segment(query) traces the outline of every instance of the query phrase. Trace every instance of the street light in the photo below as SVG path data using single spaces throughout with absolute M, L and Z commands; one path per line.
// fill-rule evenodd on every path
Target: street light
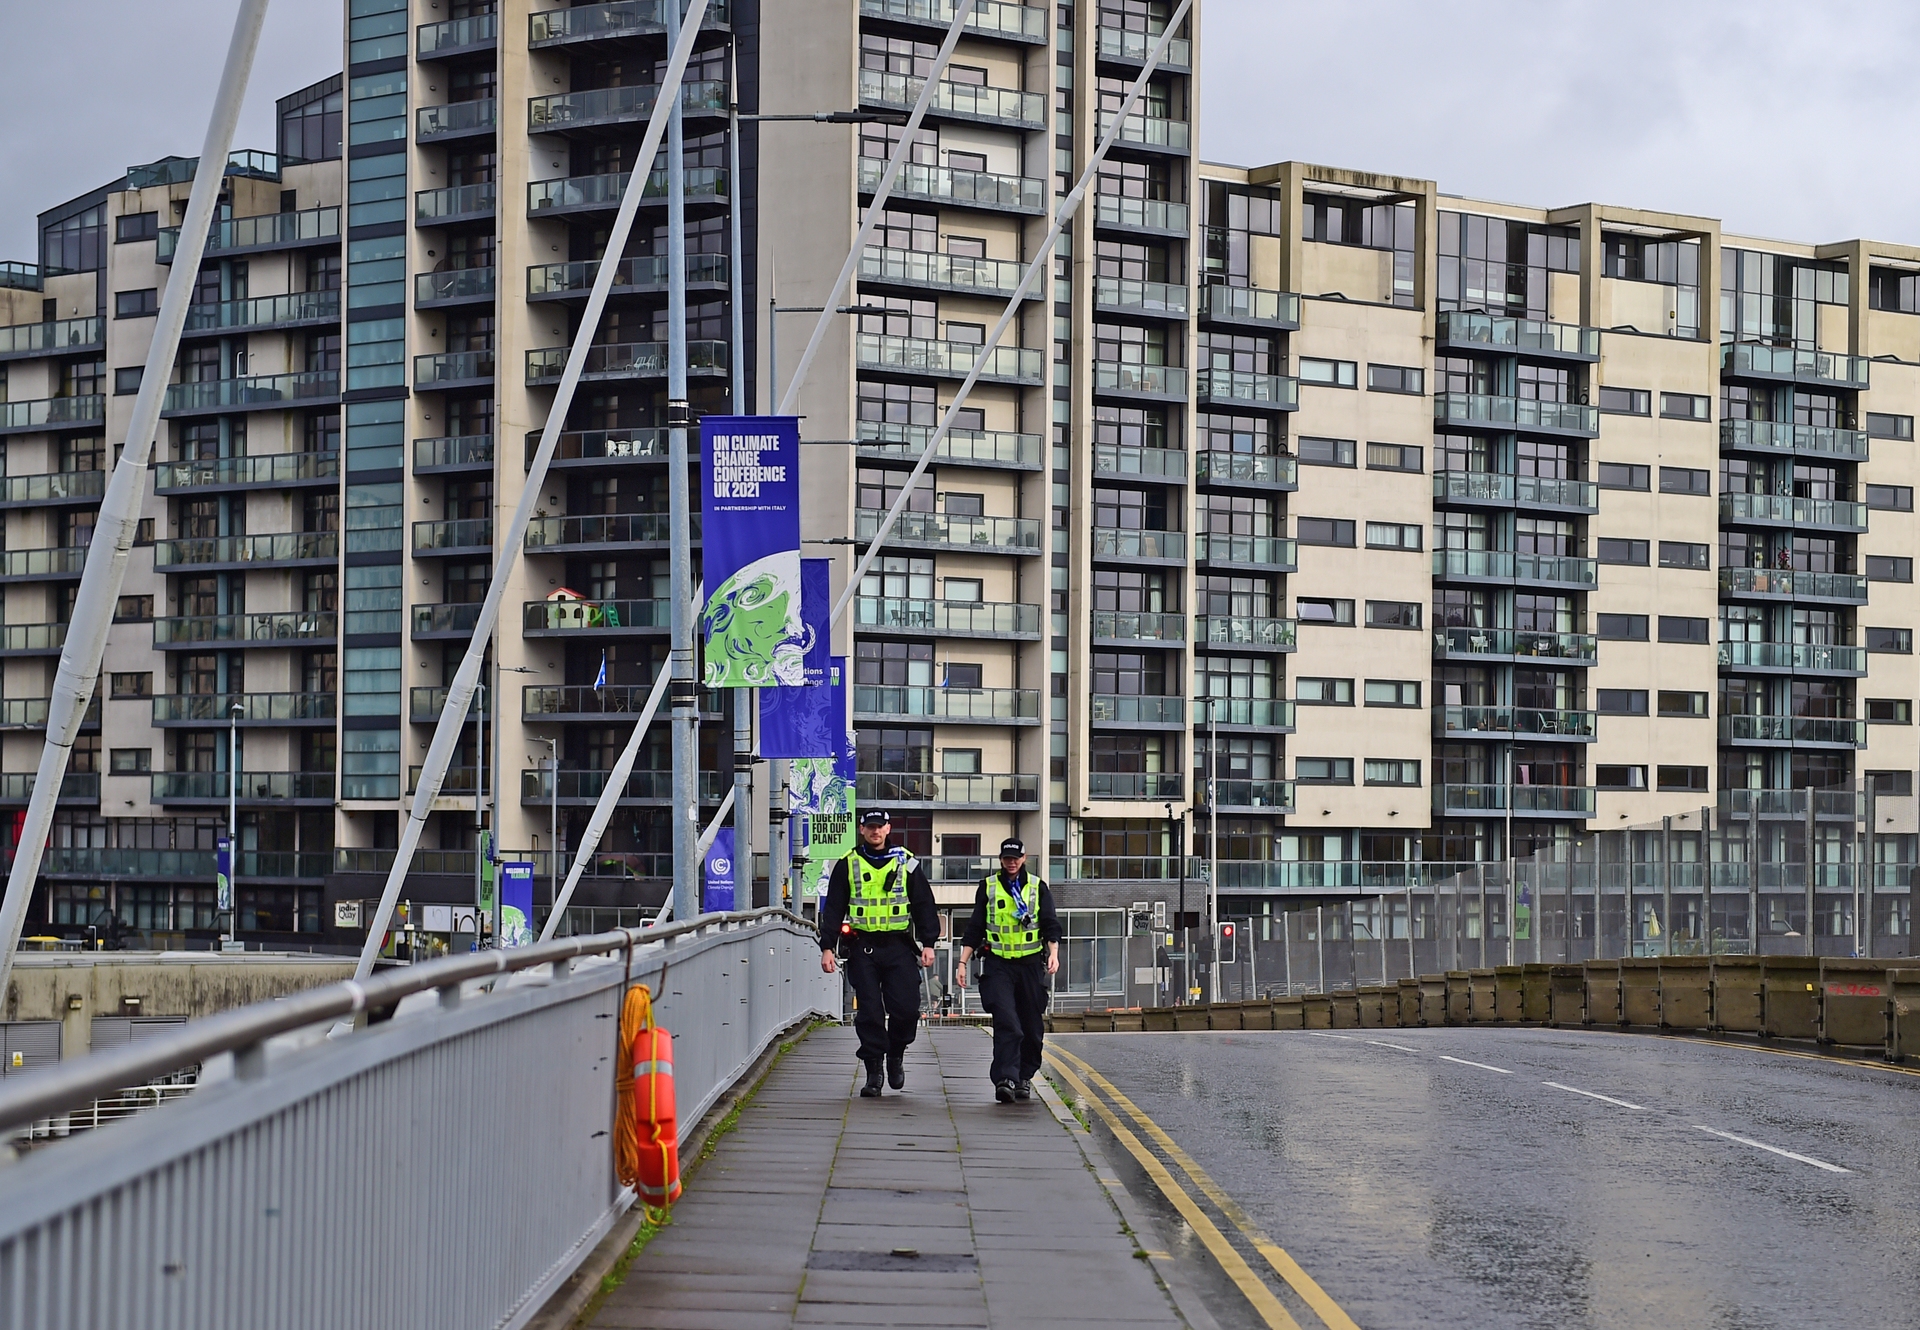
M 228 838 L 229 846 L 228 887 L 231 905 L 227 940 L 237 941 L 238 902 L 237 897 L 237 872 L 239 852 L 237 832 L 237 789 L 239 774 L 237 755 L 237 723 L 245 711 L 244 704 L 237 700 L 230 704 L 230 736 L 228 780 L 229 788 L 229 801 Z
M 559 898 L 559 883 L 558 878 L 559 856 L 557 833 L 557 815 L 558 755 L 557 738 L 550 736 L 540 736 L 550 748 L 550 769 L 549 791 L 550 799 L 550 838 L 549 845 L 550 885 L 550 909 L 557 905 Z

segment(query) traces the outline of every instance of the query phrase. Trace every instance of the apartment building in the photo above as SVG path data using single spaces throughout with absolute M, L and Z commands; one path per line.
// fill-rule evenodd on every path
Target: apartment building
M 1589 845 L 1595 832 L 1745 817 L 1759 863 L 1913 861 L 1913 417 L 1920 412 L 1920 247 L 1860 240 L 1813 244 L 1734 236 L 1719 221 L 1591 203 L 1539 208 L 1449 196 L 1436 182 L 1286 161 L 1244 168 L 1202 161 L 1195 105 L 1203 7 L 1194 7 L 865 579 L 834 639 L 851 664 L 862 805 L 887 807 L 950 907 L 967 899 L 1001 836 L 1024 836 L 1070 909 L 1069 989 L 1130 993 L 1121 943 L 1136 907 L 1197 923 L 1214 859 L 1224 914 L 1262 917 L 1296 903 L 1415 887 L 1461 866 Z M 1166 23 L 1163 0 L 981 1 L 961 38 L 847 293 L 830 289 L 951 20 L 951 0 L 714 0 L 683 90 L 681 170 L 633 161 L 668 48 L 661 0 L 548 8 L 549 0 L 350 0 L 341 75 L 283 100 L 277 154 L 236 154 L 175 374 L 135 562 L 32 918 L 60 930 L 95 921 L 198 940 L 210 935 L 211 844 L 239 767 L 243 936 L 352 945 L 353 902 L 374 896 L 491 569 L 494 524 L 513 507 L 629 172 L 650 169 L 641 214 L 519 564 L 476 717 L 438 802 L 407 896 L 423 906 L 471 900 L 476 828 L 550 871 L 551 823 L 574 845 L 666 651 L 666 209 L 677 188 L 686 213 L 690 401 L 696 414 L 773 408 L 824 305 L 829 334 L 802 387 L 804 537 L 845 585 Z M 121 433 L 194 163 L 170 158 L 42 215 L 40 263 L 5 267 L 6 601 L 0 797 L 24 806 L 50 677 L 117 421 Z M 657 904 L 667 878 L 667 732 L 657 725 L 578 900 L 608 912 Z M 703 703 L 700 798 L 710 812 L 730 781 L 732 699 Z

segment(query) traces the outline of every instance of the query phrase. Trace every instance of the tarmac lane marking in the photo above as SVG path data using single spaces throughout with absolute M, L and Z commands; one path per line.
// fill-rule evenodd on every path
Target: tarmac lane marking
M 1091 1065 L 1066 1050 L 1050 1047 L 1048 1053 L 1069 1061 L 1118 1104 L 1181 1169 L 1195 1185 L 1256 1248 L 1276 1272 L 1313 1311 L 1330 1330 L 1361 1330 L 1348 1314 L 1283 1248 L 1276 1244 L 1216 1182 L 1156 1122 Z
M 1696 1129 L 1718 1137 L 1813 1166 L 1832 1173 L 1849 1174 L 1854 1170 L 1725 1131 L 1695 1123 Z
M 1647 1107 L 1594 1092 L 1550 1081 L 1542 1081 L 1543 1085 L 1570 1093 L 1587 1097 L 1635 1111 L 1650 1111 Z
M 1299 1325 L 1208 1216 L 1158 1159 L 1100 1098 L 1067 1065 L 1057 1050 L 1049 1048 L 1046 1055 L 1064 1080 L 1096 1112 L 1203 1243 L 1223 1271 L 1247 1299 L 1270 1330 L 1302 1330 Z
M 1365 1040 L 1369 1045 L 1387 1048 L 1405 1052 L 1419 1054 L 1421 1050 L 1384 1041 L 1372 1040 Z
M 1438 1055 L 1440 1059 L 1458 1064 L 1503 1074 L 1513 1074 L 1511 1070 L 1447 1055 Z

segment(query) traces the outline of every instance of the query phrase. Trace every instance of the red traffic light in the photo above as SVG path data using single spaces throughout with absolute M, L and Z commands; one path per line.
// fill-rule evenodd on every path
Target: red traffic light
M 1234 935 L 1235 925 L 1228 923 L 1221 926 L 1222 937 L 1230 938 Z

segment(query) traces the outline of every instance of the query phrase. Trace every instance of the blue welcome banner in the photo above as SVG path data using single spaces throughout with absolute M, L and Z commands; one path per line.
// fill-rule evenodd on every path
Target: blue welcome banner
M 759 695 L 761 728 L 760 757 L 773 760 L 853 758 L 853 748 L 847 725 L 846 657 L 832 657 L 827 681 L 822 687 L 764 689 Z
M 709 416 L 701 421 L 703 578 L 709 593 L 701 616 L 705 645 L 704 685 L 709 688 L 804 686 L 809 633 L 804 611 L 800 554 L 798 418 L 785 416 Z
M 736 909 L 735 828 L 723 827 L 716 831 L 705 861 L 705 885 L 703 913 L 728 912 Z

